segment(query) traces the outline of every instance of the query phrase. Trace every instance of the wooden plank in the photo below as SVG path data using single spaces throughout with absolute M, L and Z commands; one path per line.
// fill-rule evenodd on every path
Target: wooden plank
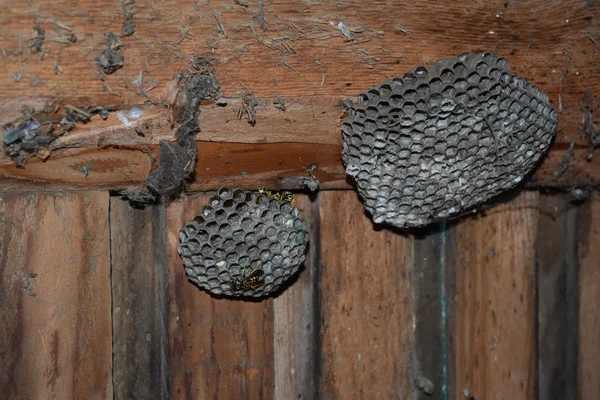
M 273 301 L 269 299 L 258 302 L 236 301 L 225 299 L 215 299 L 188 281 L 181 259 L 176 251 L 179 241 L 178 232 L 208 201 L 209 195 L 189 196 L 167 206 L 167 238 L 169 270 L 169 328 L 171 367 L 170 384 L 173 398 L 182 399 L 209 399 L 220 398 L 243 399 L 268 399 L 273 397 Z
M 590 400 L 600 398 L 600 334 L 600 311 L 598 305 L 600 301 L 600 271 L 598 267 L 600 258 L 600 214 L 600 196 L 596 193 L 586 204 L 580 215 L 580 232 L 578 245 L 579 255 L 579 319 L 578 380 L 578 400 Z
M 203 111 L 200 140 L 248 143 L 301 143 L 338 145 L 321 161 L 328 166 L 337 166 L 319 179 L 335 188 L 347 188 L 339 161 L 340 115 L 339 102 L 412 67 L 466 51 L 492 50 L 508 58 L 517 74 L 532 81 L 549 93 L 552 103 L 560 109 L 558 134 L 549 155 L 530 183 L 541 186 L 600 184 L 600 164 L 597 157 L 588 163 L 588 139 L 577 131 L 582 120 L 585 92 L 597 93 L 600 86 L 600 67 L 597 60 L 598 32 L 594 23 L 599 5 L 577 0 L 528 1 L 473 5 L 470 0 L 460 0 L 449 3 L 430 1 L 403 2 L 401 7 L 390 3 L 372 3 L 367 7 L 359 1 L 309 3 L 299 0 L 287 0 L 264 5 L 265 29 L 252 17 L 261 13 L 258 3 L 244 7 L 228 1 L 135 4 L 136 34 L 123 38 L 125 66 L 104 80 L 120 97 L 105 90 L 94 61 L 106 45 L 105 35 L 111 31 L 119 32 L 124 18 L 118 2 L 115 9 L 87 0 L 67 7 L 45 0 L 28 7 L 4 5 L 2 11 L 3 34 L 0 40 L 0 63 L 8 72 L 0 76 L 0 124 L 20 119 L 23 104 L 35 110 L 54 109 L 52 103 L 69 103 L 81 108 L 108 104 L 143 105 L 146 115 L 129 128 L 123 126 L 114 112 L 106 122 L 96 118 L 91 124 L 64 135 L 55 143 L 56 157 L 76 157 L 72 164 L 94 164 L 97 171 L 115 171 L 85 180 L 81 173 L 60 173 L 48 181 L 55 187 L 119 188 L 126 176 L 138 183 L 151 161 L 145 151 L 156 155 L 157 140 L 172 137 L 168 111 L 145 103 L 160 104 L 160 94 L 173 79 L 173 75 L 186 70 L 191 54 L 210 53 L 217 61 L 216 69 L 228 107 L 207 106 Z M 5 186 L 27 187 L 28 180 L 49 180 L 42 167 L 28 176 L 10 168 L 11 163 L 0 148 L 1 183 Z M 255 128 L 237 117 L 240 93 L 251 89 L 260 100 Z M 282 159 L 263 159 L 257 174 L 241 179 L 241 185 L 256 186 L 257 179 L 277 181 L 281 172 L 277 167 Z M 30 52 L 27 41 L 36 38 L 31 26 L 21 21 L 34 21 L 47 31 L 42 54 Z M 575 138 L 575 145 L 569 168 L 556 181 L 552 176 Z M 223 168 L 223 162 L 201 160 L 195 173 Z M 119 152 L 96 148 L 111 144 L 135 149 Z M 286 113 L 275 107 L 276 94 L 286 100 Z M 349 40 L 335 26 L 342 22 L 352 31 Z M 137 123 L 143 124 L 148 137 L 142 139 L 135 131 Z M 79 40 L 69 46 L 63 41 L 73 32 Z M 217 188 L 200 182 L 192 190 Z M 596 115 L 598 102 L 590 105 Z M 64 73 L 56 73 L 57 61 Z M 140 77 L 144 78 L 144 90 L 140 89 Z M 436 24 L 423 24 L 422 20 L 432 20 Z M 311 159 L 311 149 L 302 159 Z M 28 178 L 23 183 L 17 177 Z M 72 32 L 61 27 L 72 27 Z
M 321 254 L 321 303 L 322 371 L 320 397 L 328 399 L 365 398 L 407 399 L 412 392 L 412 384 L 408 375 L 412 333 L 412 293 L 409 267 L 412 261 L 412 244 L 410 239 L 388 229 L 374 228 L 356 194 L 351 192 L 321 192 L 320 198 Z
M 165 211 L 163 205 L 154 205 L 143 208 L 135 208 L 128 202 L 115 196 L 110 199 L 112 283 L 113 371 L 114 399 L 125 399 L 169 398 L 168 379 L 168 294 L 167 290 L 168 272 L 166 257 Z
M 423 400 L 432 398 L 441 399 L 447 399 L 453 383 L 448 379 L 453 377 L 451 369 L 451 341 L 452 327 L 449 320 L 453 287 L 450 283 L 449 277 L 454 273 L 453 257 L 454 229 L 448 229 L 446 222 L 431 226 L 424 231 L 416 232 L 413 243 L 413 270 L 412 277 L 414 320 L 414 335 L 411 372 L 415 387 L 414 400 Z
M 537 276 L 538 365 L 538 395 L 540 399 L 551 398 L 575 399 L 577 395 L 578 312 L 577 249 L 577 209 L 569 205 L 569 199 L 562 195 L 541 195 L 540 200 L 540 210 L 536 248 Z
M 274 352 L 275 356 L 274 367 L 274 399 L 295 399 L 314 400 L 318 399 L 320 344 L 319 334 L 320 320 L 318 282 L 318 272 L 320 244 L 319 204 L 317 200 L 312 201 L 307 195 L 296 196 L 296 205 L 307 222 L 307 229 L 310 239 L 304 267 L 296 281 L 273 300 L 274 324 Z
M 4 398 L 17 399 L 63 398 L 110 399 L 113 395 L 111 371 L 112 340 L 111 321 L 110 252 L 107 193 L 93 192 L 65 194 L 20 194 L 0 196 L 0 324 L 2 331 L 0 338 L 0 390 Z
M 454 315 L 455 399 L 534 399 L 536 394 L 535 251 L 538 194 L 534 192 L 525 192 L 510 203 L 490 210 L 483 216 L 462 221 L 457 225 L 456 281 Z

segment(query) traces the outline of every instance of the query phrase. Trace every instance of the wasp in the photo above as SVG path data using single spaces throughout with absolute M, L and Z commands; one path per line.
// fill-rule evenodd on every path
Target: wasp
M 250 272 L 247 276 L 243 277 L 243 273 L 237 276 L 232 276 L 230 281 L 226 282 L 231 286 L 234 291 L 240 291 L 250 289 L 254 289 L 263 286 L 266 282 L 262 279 L 262 275 L 264 275 L 264 271 L 260 270 L 261 262 L 255 269 Z
M 290 203 L 293 207 L 294 205 L 294 196 L 292 192 L 286 191 L 280 192 L 270 191 L 263 187 L 260 187 L 256 189 L 259 194 L 263 194 L 270 198 L 272 198 L 279 201 L 280 202 L 285 202 Z

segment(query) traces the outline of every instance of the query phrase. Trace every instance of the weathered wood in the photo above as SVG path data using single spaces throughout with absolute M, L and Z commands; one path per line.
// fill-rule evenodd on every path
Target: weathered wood
M 566 196 L 542 195 L 539 200 L 540 206 L 537 241 L 536 245 L 537 277 L 538 367 L 538 398 L 554 398 L 575 399 L 577 395 L 578 312 L 577 251 L 577 208 L 569 206 L 569 200 Z
M 536 394 L 535 252 L 538 194 L 534 192 L 525 192 L 509 204 L 490 210 L 487 215 L 475 219 L 461 221 L 457 227 L 456 282 L 454 312 L 455 399 L 534 399 Z
M 0 195 L 0 324 L 2 331 L 0 338 L 0 392 L 5 399 L 77 398 L 94 399 L 108 399 L 113 397 L 111 370 L 112 351 L 110 269 L 110 249 L 107 193 L 94 192 L 57 195 L 31 194 Z
M 354 192 L 324 192 L 320 194 L 321 258 L 321 301 L 322 371 L 320 392 L 321 398 L 331 399 L 364 398 L 407 399 L 412 392 L 412 383 L 409 378 L 409 368 L 412 337 L 412 314 L 410 266 L 412 261 L 412 244 L 410 239 L 386 229 L 375 229 Z
M 169 398 L 168 377 L 168 295 L 167 291 L 168 273 L 166 258 L 165 210 L 163 205 L 154 205 L 143 208 L 134 208 L 126 201 L 112 196 L 110 203 L 111 241 L 111 254 L 112 270 L 111 275 L 112 297 L 113 351 L 113 382 L 115 399 Z
M 454 271 L 453 266 L 452 247 L 453 241 L 448 237 L 453 235 L 454 230 L 448 230 L 447 224 L 441 223 L 433 226 L 427 231 L 418 234 L 414 237 L 413 246 L 413 270 L 412 275 L 414 322 L 414 333 L 411 368 L 411 373 L 415 387 L 414 400 L 423 400 L 432 398 L 441 399 L 447 399 L 450 385 L 449 378 L 454 378 L 449 372 L 449 361 L 452 326 L 448 321 L 451 307 L 452 288 L 449 284 L 449 278 Z
M 274 399 L 293 399 L 316 400 L 318 396 L 320 343 L 319 338 L 320 316 L 320 309 L 318 287 L 318 273 L 320 242 L 318 201 L 312 201 L 306 196 L 296 196 L 296 205 L 307 222 L 307 230 L 310 236 L 310 241 L 303 269 L 295 282 L 273 300 L 274 324 L 274 375 Z
M 69 103 L 81 108 L 118 103 L 128 107 L 149 101 L 156 104 L 176 73 L 186 70 L 191 54 L 208 53 L 217 60 L 216 69 L 228 107 L 207 106 L 202 115 L 200 140 L 248 143 L 287 143 L 328 144 L 335 147 L 320 154 L 329 170 L 318 178 L 332 187 L 347 187 L 340 160 L 340 101 L 419 64 L 425 64 L 466 51 L 491 50 L 508 58 L 515 72 L 549 93 L 551 100 L 559 109 L 559 131 L 549 156 L 530 182 L 538 186 L 600 184 L 600 166 L 597 156 L 589 163 L 587 138 L 577 130 L 583 118 L 584 92 L 597 93 L 600 88 L 600 69 L 597 59 L 598 28 L 594 25 L 599 5 L 579 0 L 542 0 L 475 5 L 469 0 L 446 3 L 427 1 L 364 4 L 357 0 L 340 2 L 312 2 L 289 0 L 264 5 L 262 21 L 258 3 L 242 6 L 230 1 L 196 2 L 189 0 L 179 2 L 134 4 L 136 34 L 123 38 L 125 66 L 103 80 L 109 86 L 104 88 L 95 61 L 106 45 L 105 34 L 120 31 L 124 16 L 118 2 L 113 8 L 87 1 L 63 7 L 47 0 L 28 6 L 3 5 L 1 20 L 0 63 L 7 73 L 0 75 L 0 120 L 2 124 L 19 119 L 23 104 L 40 111 L 48 103 Z M 98 119 L 59 138 L 53 158 L 76 157 L 75 162 L 62 161 L 62 166 L 84 161 L 96 165 L 96 170 L 114 172 L 85 180 L 83 176 L 66 168 L 50 178 L 40 167 L 28 175 L 10 168 L 11 163 L 0 150 L 1 186 L 27 187 L 27 181 L 10 180 L 18 176 L 47 181 L 54 187 L 116 188 L 142 181 L 151 162 L 142 146 L 156 146 L 158 139 L 172 137 L 167 109 L 145 105 L 145 116 L 126 129 L 114 114 L 105 122 Z M 255 172 L 235 181 L 242 186 L 280 182 L 279 178 L 297 173 L 278 169 L 283 158 L 262 159 Z M 260 100 L 255 128 L 237 117 L 240 93 L 251 89 Z M 47 31 L 42 53 L 31 53 L 29 46 L 37 36 L 25 21 L 34 21 Z M 575 145 L 569 168 L 556 181 L 552 176 L 575 137 Z M 195 173 L 224 168 L 224 160 L 200 160 Z M 111 143 L 136 150 L 118 152 L 100 148 Z M 191 190 L 216 188 L 215 183 L 198 182 Z M 315 155 L 313 146 L 306 146 L 308 153 L 298 155 L 308 162 Z M 146 138 L 140 138 L 135 131 L 136 123 L 144 123 Z M 276 94 L 285 100 L 287 111 L 278 110 Z M 351 31 L 348 40 L 337 26 L 340 21 Z M 79 40 L 72 44 L 65 43 L 71 29 Z
M 578 400 L 589 400 L 600 398 L 600 334 L 600 309 L 598 305 L 600 301 L 600 248 L 598 244 L 600 240 L 600 197 L 597 193 L 585 206 L 580 215 L 580 232 L 578 244 L 579 256 L 579 334 L 578 365 L 577 369 L 578 377 Z
M 169 269 L 169 298 L 170 302 L 169 325 L 171 368 L 171 390 L 174 398 L 187 399 L 212 399 L 216 398 L 239 399 L 268 399 L 273 397 L 273 303 L 271 299 L 255 302 L 215 299 L 188 281 L 181 259 L 176 251 L 179 241 L 178 232 L 208 201 L 209 195 L 196 195 L 171 204 L 167 208 L 167 240 Z

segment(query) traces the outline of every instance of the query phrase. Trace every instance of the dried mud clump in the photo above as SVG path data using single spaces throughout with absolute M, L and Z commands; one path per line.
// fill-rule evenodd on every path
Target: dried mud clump
M 486 51 L 478 54 L 467 53 L 439 61 L 429 69 L 421 66 L 371 89 L 359 96 L 357 104 L 353 104 L 343 125 L 343 160 L 347 174 L 353 177 L 366 208 L 376 223 L 386 223 L 402 228 L 419 227 L 454 216 L 482 204 L 502 192 L 514 187 L 529 174 L 549 148 L 556 132 L 557 114 L 548 101 L 548 96 L 529 82 L 511 73 L 508 60 Z
M 298 209 L 287 203 L 253 192 L 223 188 L 179 233 L 180 243 L 178 250 L 183 260 L 188 277 L 201 288 L 213 294 L 237 297 L 264 297 L 276 292 L 284 283 L 297 273 L 304 260 L 308 239 L 304 221 L 299 215 Z M 243 282 L 246 278 L 247 285 L 235 284 Z M 252 271 L 257 278 L 252 281 Z

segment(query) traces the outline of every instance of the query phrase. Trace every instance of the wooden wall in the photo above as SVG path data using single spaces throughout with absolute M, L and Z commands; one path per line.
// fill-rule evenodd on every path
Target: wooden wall
M 298 195 L 298 205 L 308 222 L 311 240 L 305 267 L 295 283 L 275 299 L 253 302 L 215 299 L 188 282 L 177 250 L 177 232 L 209 198 L 208 194 L 193 195 L 168 205 L 137 208 L 104 192 L 1 194 L 0 204 L 0 397 L 9 399 L 68 398 L 281 399 L 568 399 L 591 400 L 600 398 L 600 252 L 600 195 L 576 204 L 566 196 L 528 192 L 481 215 L 407 234 L 382 227 L 373 227 L 354 191 L 323 191 L 313 201 Z

